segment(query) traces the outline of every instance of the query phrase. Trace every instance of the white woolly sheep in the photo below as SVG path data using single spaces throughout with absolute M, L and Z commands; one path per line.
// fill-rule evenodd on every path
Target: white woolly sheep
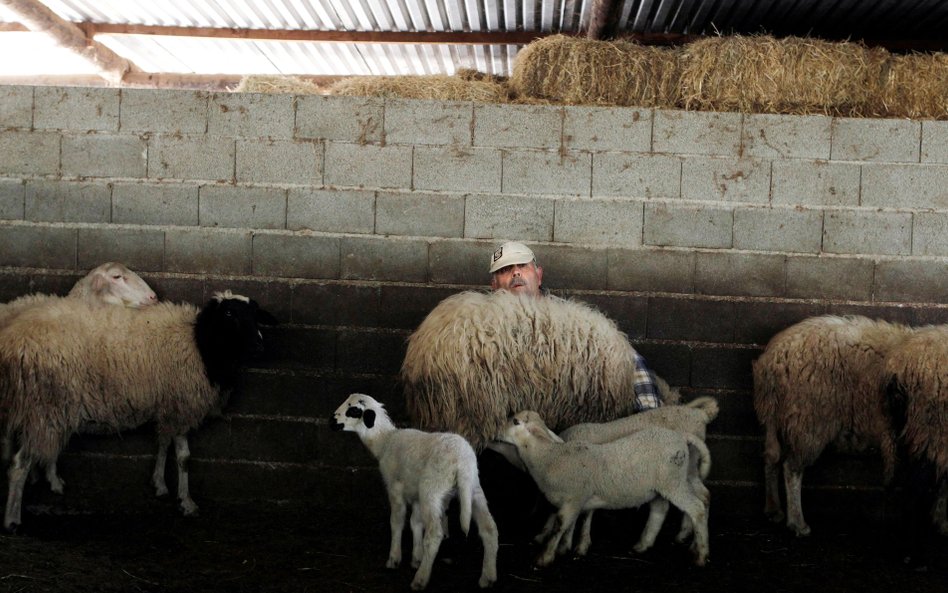
M 650 504 L 649 518 L 634 551 L 643 552 L 652 546 L 671 503 L 688 515 L 694 526 L 695 539 L 693 545 L 696 565 L 704 566 L 709 553 L 707 504 L 694 489 L 688 475 L 692 456 L 698 456 L 699 476 L 704 480 L 710 469 L 710 454 L 705 444 L 693 435 L 658 427 L 650 427 L 608 443 L 561 442 L 535 411 L 521 411 L 507 423 L 502 439 L 516 447 L 530 474 L 546 497 L 557 509 L 556 529 L 537 561 L 538 566 L 546 566 L 553 561 L 561 540 L 582 512 L 601 508 L 620 509 Z
M 765 513 L 776 521 L 782 520 L 778 481 L 779 463 L 783 465 L 787 510 L 786 514 L 787 526 L 799 536 L 809 535 L 810 529 L 803 517 L 801 501 L 802 476 L 804 469 L 814 463 L 827 445 L 834 443 L 847 449 L 861 449 L 874 445 L 880 447 L 887 482 L 891 478 L 895 465 L 895 445 L 882 394 L 882 364 L 888 352 L 912 333 L 909 327 L 861 317 L 821 316 L 805 320 L 782 331 L 773 337 L 762 354 L 753 364 L 754 390 L 754 408 L 765 431 Z
M 186 464 L 189 454 L 186 432 L 196 427 L 233 387 L 238 365 L 262 349 L 262 337 L 256 324 L 276 322 L 251 299 L 228 292 L 218 293 L 200 310 L 192 305 L 163 303 L 136 311 L 123 307 L 91 307 L 80 299 L 59 299 L 28 308 L 0 329 L 0 398 L 9 404 L 8 426 L 20 443 L 9 470 L 9 486 L 4 525 L 9 530 L 20 522 L 23 487 L 32 464 L 53 462 L 72 435 L 90 428 L 121 431 L 155 420 L 159 446 L 153 482 L 159 495 L 167 493 L 163 470 L 168 447 L 174 440 L 178 471 L 178 496 L 185 514 L 194 514 L 198 509 L 189 494 Z
M 615 323 L 588 305 L 551 296 L 536 298 L 499 291 L 493 293 L 465 292 L 451 296 L 437 305 L 410 337 L 401 372 L 409 415 L 414 425 L 427 430 L 446 430 L 460 433 L 479 451 L 500 434 L 508 417 L 521 409 L 536 409 L 552 426 L 563 427 L 583 422 L 598 422 L 632 414 L 635 410 L 634 378 L 637 354 Z M 676 403 L 679 397 L 663 380 L 657 383 L 666 403 Z
M 357 393 L 350 395 L 334 413 L 332 429 L 355 432 L 379 463 L 379 468 L 386 486 L 391 507 L 391 544 L 387 567 L 395 568 L 402 562 L 401 540 L 407 505 L 411 505 L 410 523 L 413 537 L 412 566 L 418 569 L 411 584 L 413 590 L 423 590 L 429 582 L 433 563 L 444 535 L 445 507 L 455 494 L 459 497 L 462 529 L 466 536 L 473 514 L 484 548 L 484 554 L 479 586 L 486 587 L 497 581 L 496 558 L 499 546 L 497 529 L 479 482 L 476 456 L 470 444 L 460 435 L 448 433 L 432 433 L 411 429 L 396 429 L 382 405 L 369 396 Z

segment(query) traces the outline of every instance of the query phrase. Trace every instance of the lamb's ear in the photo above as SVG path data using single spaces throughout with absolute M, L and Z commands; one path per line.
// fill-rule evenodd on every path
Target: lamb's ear
M 370 409 L 364 410 L 362 419 L 366 427 L 371 429 L 374 425 L 376 417 L 375 411 Z
M 551 430 L 552 429 L 547 428 L 546 431 L 549 439 L 553 442 L 560 443 L 564 443 L 564 440 Z
M 528 426 L 529 433 L 539 440 L 548 441 L 548 442 L 552 440 L 548 434 L 549 430 L 545 427 L 530 423 Z

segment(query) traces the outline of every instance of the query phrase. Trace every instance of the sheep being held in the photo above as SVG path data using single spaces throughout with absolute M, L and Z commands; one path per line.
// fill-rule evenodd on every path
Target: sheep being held
M 802 513 L 801 492 L 803 470 L 814 463 L 828 445 L 834 443 L 848 449 L 863 449 L 873 445 L 880 448 L 887 482 L 891 478 L 895 464 L 895 445 L 891 427 L 884 405 L 882 365 L 888 351 L 912 334 L 912 328 L 858 316 L 846 317 L 822 316 L 805 320 L 776 334 L 753 365 L 754 392 L 753 397 L 755 411 L 765 431 L 765 513 L 776 521 L 782 520 L 778 481 L 779 465 L 782 461 L 786 496 L 786 525 L 800 537 L 811 533 Z
M 186 463 L 189 457 L 187 431 L 196 428 L 207 413 L 219 405 L 234 384 L 238 365 L 262 350 L 263 342 L 257 323 L 275 323 L 274 319 L 249 298 L 228 292 L 216 293 L 202 309 L 186 304 L 163 303 L 136 311 L 123 307 L 92 307 L 79 299 L 59 299 L 28 308 L 0 329 L 0 398 L 9 404 L 8 427 L 20 444 L 9 468 L 9 489 L 3 526 L 9 529 L 20 523 L 23 490 L 28 472 L 35 463 L 53 463 L 72 435 L 87 429 L 121 431 L 155 420 L 159 446 L 153 482 L 159 495 L 166 493 L 164 467 L 168 446 L 174 441 L 178 473 L 178 497 L 186 515 L 198 511 L 189 493 Z
M 401 540 L 407 505 L 411 505 L 410 523 L 413 537 L 412 566 L 418 568 L 411 585 L 414 590 L 425 589 L 430 579 L 432 567 L 444 535 L 445 512 L 448 502 L 456 495 L 460 501 L 461 528 L 467 535 L 472 515 L 484 547 L 484 553 L 479 587 L 487 587 L 496 581 L 496 558 L 498 550 L 498 533 L 479 482 L 476 456 L 470 444 L 460 435 L 448 433 L 433 433 L 410 429 L 397 429 L 381 404 L 369 396 L 357 393 L 349 396 L 334 413 L 332 429 L 355 432 L 379 463 L 379 467 L 387 489 L 391 510 L 391 544 L 387 567 L 395 568 L 402 562 Z
M 636 352 L 614 322 L 588 305 L 551 296 L 536 298 L 497 291 L 493 293 L 465 292 L 448 297 L 436 306 L 410 337 L 401 372 L 408 412 L 414 425 L 429 430 L 446 430 L 460 433 L 479 451 L 499 436 L 509 415 L 524 409 L 534 409 L 556 428 L 584 422 L 600 422 L 635 413 L 635 390 Z M 676 403 L 679 396 L 662 381 L 656 381 L 665 403 Z
M 608 443 L 561 442 L 535 411 L 521 411 L 509 421 L 502 439 L 516 447 L 530 474 L 546 497 L 557 509 L 556 528 L 537 561 L 538 566 L 546 566 L 553 561 L 561 539 L 572 527 L 580 513 L 600 508 L 619 509 L 650 505 L 648 520 L 635 550 L 641 553 L 652 546 L 671 504 L 683 511 L 693 523 L 695 538 L 692 547 L 697 565 L 704 566 L 709 553 L 707 504 L 695 490 L 688 474 L 692 455 L 698 458 L 699 476 L 704 480 L 710 469 L 710 455 L 705 444 L 695 436 L 659 427 L 650 427 Z

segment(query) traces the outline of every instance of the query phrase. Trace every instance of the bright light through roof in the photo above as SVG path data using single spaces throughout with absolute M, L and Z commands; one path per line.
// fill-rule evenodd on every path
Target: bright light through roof
M 5 56 L 0 62 L 0 76 L 8 75 L 17 76 L 42 75 L 74 75 L 97 74 L 97 69 L 86 60 L 73 53 L 58 46 L 45 34 L 26 32 L 0 32 L 0 55 Z

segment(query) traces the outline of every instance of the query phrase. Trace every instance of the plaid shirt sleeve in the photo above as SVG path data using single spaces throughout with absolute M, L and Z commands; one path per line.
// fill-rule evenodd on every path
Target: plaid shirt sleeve
M 634 406 L 634 411 L 637 412 L 657 408 L 663 404 L 654 379 L 654 376 L 647 366 L 644 358 L 636 352 L 635 357 L 634 390 L 635 395 Z

